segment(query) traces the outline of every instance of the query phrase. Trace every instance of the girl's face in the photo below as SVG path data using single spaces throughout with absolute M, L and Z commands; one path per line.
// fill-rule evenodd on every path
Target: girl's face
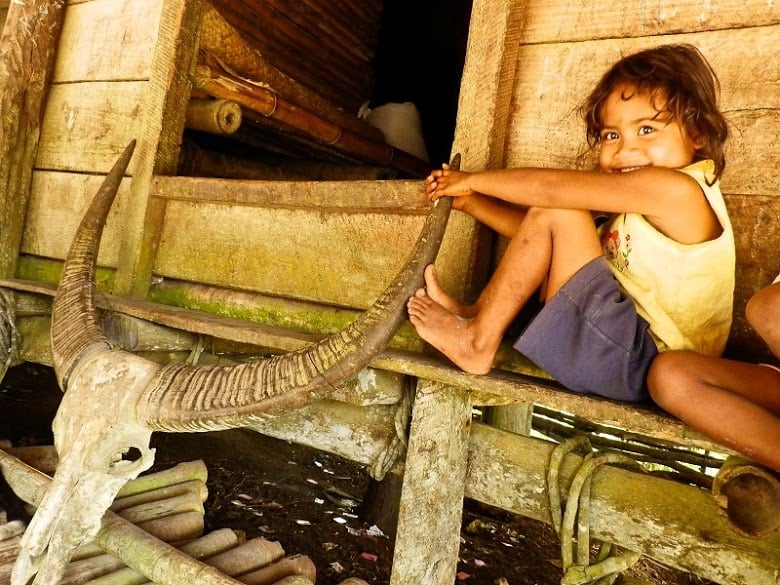
M 600 134 L 599 153 L 599 165 L 602 171 L 610 173 L 626 172 L 649 166 L 656 166 L 672 168 L 680 168 L 692 163 L 696 149 L 701 147 L 700 140 L 694 140 L 676 120 L 672 120 L 669 112 L 663 111 L 663 96 L 654 96 L 648 92 L 638 93 L 631 87 L 620 86 L 605 100 L 602 111 L 603 127 Z M 625 95 L 632 96 L 624 99 Z

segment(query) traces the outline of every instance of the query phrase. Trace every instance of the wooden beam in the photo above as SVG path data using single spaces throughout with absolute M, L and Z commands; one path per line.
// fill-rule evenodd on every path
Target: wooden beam
M 30 195 L 32 171 L 42 124 L 43 110 L 54 64 L 57 44 L 64 16 L 65 0 L 32 0 L 28 2 L 15 2 L 10 5 L 0 37 L 0 77 L 3 81 L 0 97 L 0 276 L 13 277 L 21 243 L 27 205 Z
M 195 65 L 202 7 L 202 0 L 163 0 L 158 39 L 155 48 L 151 77 L 147 85 L 142 105 L 145 121 L 135 158 L 135 170 L 130 188 L 133 204 L 127 211 L 125 218 L 125 235 L 120 248 L 116 290 L 128 295 L 144 297 L 150 285 L 155 249 L 157 245 L 164 215 L 164 202 L 149 199 L 149 190 L 153 174 L 170 175 L 175 173 L 178 162 L 181 137 L 184 129 L 186 106 L 190 98 L 191 75 Z
M 459 389 L 420 379 L 418 383 L 404 474 L 390 585 L 405 585 L 411 583 L 422 585 L 436 585 L 455 582 L 466 474 L 467 453 L 471 423 L 471 403 L 469 395 Z
M 464 170 L 475 171 L 503 166 L 512 92 L 523 24 L 520 14 L 523 2 L 496 2 L 489 0 L 475 0 L 472 9 L 467 50 L 461 84 L 453 152 L 460 152 L 462 156 L 462 166 Z
M 468 389 L 474 405 L 494 405 L 535 402 L 597 422 L 631 430 L 673 444 L 725 452 L 725 448 L 716 444 L 679 421 L 652 407 L 620 402 L 569 392 L 550 381 L 522 374 L 493 369 L 489 375 L 474 375 L 465 373 L 440 359 L 408 351 L 385 349 L 368 364 L 373 367 Z M 169 327 L 282 351 L 293 351 L 306 346 L 321 338 L 317 335 L 305 334 L 182 308 L 98 293 L 95 298 L 97 307 L 152 321 Z M 53 297 L 56 288 L 52 285 L 14 280 L 0 280 L 0 286 Z
M 155 176 L 151 186 L 151 195 L 162 199 L 205 203 L 305 210 L 371 213 L 407 213 L 426 216 L 431 208 L 421 182 L 417 180 L 374 181 L 370 180 L 345 182 L 341 181 L 285 181 L 229 180 L 210 178 Z
M 592 477 L 590 501 L 590 537 L 610 542 L 641 553 L 660 562 L 722 584 L 775 584 L 780 570 L 780 532 L 763 538 L 743 537 L 736 532 L 709 492 L 687 484 L 607 465 L 598 468 Z M 548 465 L 555 444 L 508 433 L 480 424 L 474 424 L 469 445 L 468 473 L 465 496 L 551 524 L 551 514 L 545 485 Z M 565 457 L 560 473 L 564 501 L 583 458 L 573 454 Z
M 523 3 L 523 41 L 532 44 L 638 37 L 644 39 L 692 30 L 721 30 L 731 33 L 736 29 L 766 25 L 780 22 L 780 5 L 764 0 L 719 0 L 717 5 L 699 0 L 659 0 L 651 4 L 643 4 L 640 10 L 634 2 L 619 2 L 608 4 L 598 4 L 596 10 L 593 3 L 574 3 L 557 0 L 543 0 Z M 729 43 L 730 47 L 735 48 L 735 44 Z

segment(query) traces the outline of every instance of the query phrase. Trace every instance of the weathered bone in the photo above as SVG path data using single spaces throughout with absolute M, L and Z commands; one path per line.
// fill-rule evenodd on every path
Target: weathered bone
M 60 462 L 51 486 L 29 526 L 12 577 L 12 585 L 26 585 L 34 575 L 34 585 L 56 583 L 76 546 L 96 536 L 102 516 L 123 484 L 151 466 L 155 452 L 148 446 L 152 431 L 204 431 L 246 426 L 264 417 L 311 401 L 357 374 L 388 343 L 405 318 L 405 303 L 422 281 L 423 268 L 435 259 L 452 204 L 448 197 L 436 202 L 406 265 L 375 303 L 346 329 L 302 350 L 249 363 L 227 366 L 160 365 L 126 352 L 112 349 L 100 326 L 94 304 L 94 273 L 99 242 L 105 220 L 135 147 L 133 141 L 110 171 L 81 222 L 68 255 L 52 310 L 52 350 L 55 373 L 65 394 L 52 426 Z

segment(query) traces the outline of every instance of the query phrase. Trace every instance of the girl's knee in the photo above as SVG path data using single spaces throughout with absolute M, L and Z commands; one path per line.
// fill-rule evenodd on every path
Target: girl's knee
M 759 291 L 748 300 L 745 311 L 747 321 L 752 327 L 758 331 L 768 323 L 772 323 L 777 320 L 780 320 L 780 287 L 773 285 Z
M 767 344 L 772 352 L 777 356 L 780 352 L 780 284 L 774 284 L 759 291 L 749 299 L 745 311 L 747 321 L 756 332 Z
M 649 392 L 654 402 L 665 409 L 672 405 L 680 394 L 679 390 L 690 376 L 691 361 L 695 354 L 687 351 L 665 351 L 655 357 L 648 372 L 647 383 Z

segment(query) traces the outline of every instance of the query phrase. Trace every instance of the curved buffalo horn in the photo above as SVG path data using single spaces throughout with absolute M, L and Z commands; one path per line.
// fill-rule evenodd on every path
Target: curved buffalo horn
M 405 318 L 405 303 L 420 285 L 424 268 L 434 260 L 440 245 L 451 207 L 451 199 L 444 197 L 435 203 L 406 265 L 373 305 L 342 331 L 299 351 L 241 364 L 226 366 L 204 366 L 180 364 L 157 365 L 147 387 L 139 394 L 136 407 L 137 420 L 151 429 L 171 431 L 212 430 L 248 425 L 268 414 L 305 403 L 354 376 L 385 346 Z M 106 180 L 111 185 L 101 189 L 86 214 L 69 254 L 55 303 L 52 332 L 52 345 L 60 378 L 66 383 L 68 375 L 83 355 L 107 346 L 107 342 L 97 323 L 93 299 L 94 290 L 93 275 L 101 228 L 120 182 Z M 121 180 L 122 161 L 132 153 L 132 143 L 114 169 Z M 456 169 L 460 160 L 453 160 Z
M 83 218 L 72 243 L 63 271 L 52 309 L 51 342 L 54 368 L 62 390 L 66 391 L 69 374 L 77 362 L 87 354 L 99 349 L 110 349 L 110 344 L 98 323 L 94 303 L 94 275 L 98 246 L 108 212 L 116 195 L 136 145 L 133 139 L 110 170 Z

